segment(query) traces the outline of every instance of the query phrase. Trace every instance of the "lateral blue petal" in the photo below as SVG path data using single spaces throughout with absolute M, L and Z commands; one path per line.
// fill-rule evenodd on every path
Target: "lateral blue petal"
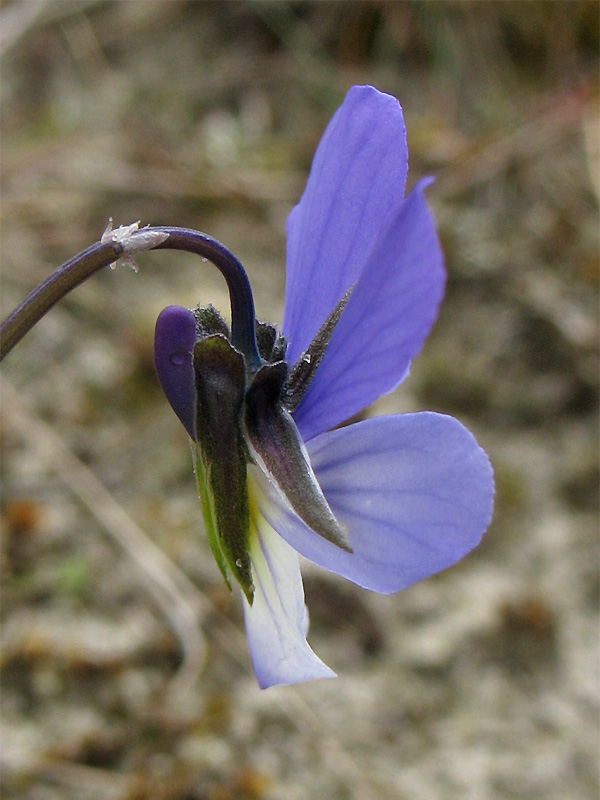
M 171 305 L 162 310 L 156 322 L 154 344 L 154 364 L 160 384 L 170 404 L 192 439 L 195 439 L 195 399 L 194 376 L 192 362 L 192 353 L 194 346 L 196 325 L 194 316 L 190 310 L 176 305 Z
M 429 412 L 415 414 L 393 415 L 371 419 L 323 434 L 307 444 L 312 464 L 327 499 L 336 516 L 346 527 L 352 553 L 345 552 L 315 534 L 295 516 L 285 501 L 263 477 L 260 484 L 259 507 L 269 522 L 289 544 L 310 560 L 367 588 L 383 593 L 394 592 L 453 564 L 478 544 L 490 521 L 493 498 L 493 474 L 488 458 L 469 431 L 454 418 Z
M 317 149 L 303 197 L 288 217 L 285 309 L 282 330 L 289 340 L 288 359 L 293 363 L 308 345 L 323 322 L 347 290 L 359 277 L 374 240 L 403 202 L 408 158 L 405 127 L 401 108 L 396 98 L 378 91 L 370 86 L 354 86 L 348 92 L 343 103 L 329 123 Z
M 308 621 L 298 555 L 268 524 L 253 508 L 250 553 L 254 583 L 254 598 L 251 606 L 244 596 L 244 612 L 248 642 L 253 667 L 260 687 L 265 688 L 278 684 L 288 684 L 325 677 L 335 677 L 335 673 L 317 657 L 306 641 Z M 254 493 L 251 479 L 248 484 L 252 498 Z
M 379 238 L 368 256 L 367 263 L 347 303 L 309 388 L 293 415 L 299 429 L 306 440 L 344 421 L 396 386 L 407 373 L 411 359 L 418 353 L 435 320 L 444 291 L 445 275 L 442 250 L 437 235 L 435 222 L 422 193 L 429 180 L 425 179 L 416 186 Z

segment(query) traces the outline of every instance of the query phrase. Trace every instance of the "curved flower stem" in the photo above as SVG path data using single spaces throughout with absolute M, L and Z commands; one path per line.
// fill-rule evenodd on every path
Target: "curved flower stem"
M 26 297 L 3 322 L 0 328 L 0 360 L 2 360 L 36 323 L 63 297 L 97 271 L 116 261 L 122 254 L 124 249 L 122 243 L 113 241 L 105 243 L 97 242 L 72 258 L 57 269 L 33 290 Z
M 168 239 L 157 245 L 152 249 L 175 249 L 195 253 L 213 263 L 221 272 L 227 283 L 230 296 L 232 325 L 231 330 L 233 346 L 245 355 L 247 368 L 254 372 L 263 364 L 257 349 L 255 329 L 255 313 L 253 297 L 249 281 L 243 266 L 233 254 L 219 242 L 206 234 L 187 228 L 157 226 L 140 231 L 159 232 L 168 234 Z
M 164 226 L 139 229 L 134 225 L 107 232 L 102 239 L 64 263 L 32 291 L 26 297 L 0 325 L 0 362 L 23 337 L 58 301 L 96 272 L 112 264 L 121 257 L 131 261 L 133 254 L 144 250 L 163 249 L 175 249 L 194 253 L 212 262 L 221 272 L 227 283 L 230 295 L 232 323 L 232 343 L 246 358 L 247 368 L 254 373 L 262 364 L 256 343 L 254 302 L 248 278 L 241 264 L 230 251 L 213 238 L 201 232 L 185 228 Z

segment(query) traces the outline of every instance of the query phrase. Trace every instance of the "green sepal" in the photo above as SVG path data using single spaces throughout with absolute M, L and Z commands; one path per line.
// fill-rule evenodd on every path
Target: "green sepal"
M 198 304 L 192 311 L 196 321 L 196 340 L 198 341 L 215 334 L 223 334 L 229 341 L 231 337 L 229 328 L 225 320 L 213 305 L 201 306 Z
M 197 475 L 200 497 L 210 545 L 219 567 L 227 580 L 229 571 L 236 578 L 250 603 L 253 597 L 252 571 L 249 553 L 250 521 L 247 480 L 248 453 L 243 434 L 243 416 L 245 388 L 245 365 L 243 356 L 230 343 L 224 335 L 218 333 L 196 341 L 193 353 L 196 393 L 196 435 L 198 455 Z
M 212 494 L 207 481 L 206 472 L 204 468 L 199 448 L 196 443 L 192 443 L 194 463 L 194 470 L 205 528 L 210 547 L 216 562 L 230 590 L 232 588 L 227 564 L 220 546 L 215 515 L 214 505 L 212 501 Z

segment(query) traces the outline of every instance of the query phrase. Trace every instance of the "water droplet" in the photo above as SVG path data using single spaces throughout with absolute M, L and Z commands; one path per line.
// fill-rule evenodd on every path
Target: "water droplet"
M 311 356 L 309 353 L 305 353 L 302 357 L 302 361 L 308 364 L 312 363 L 311 362 Z
M 236 566 L 239 568 L 241 568 L 243 565 L 242 559 L 240 558 L 238 558 L 235 562 Z
M 175 353 L 170 356 L 170 362 L 175 366 L 181 366 L 184 364 L 186 357 L 186 353 Z

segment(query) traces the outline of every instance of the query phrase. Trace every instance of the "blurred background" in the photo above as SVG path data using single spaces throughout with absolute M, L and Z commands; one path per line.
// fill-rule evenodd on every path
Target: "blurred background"
M 349 86 L 366 81 L 397 96 L 404 107 L 411 156 L 409 186 L 426 173 L 437 177 L 428 192 L 446 252 L 449 281 L 441 316 L 405 383 L 375 406 L 371 413 L 431 409 L 459 416 L 489 453 L 498 479 L 494 521 L 481 546 L 457 566 L 392 597 L 373 595 L 307 564 L 305 573 L 313 649 L 341 675 L 337 680 L 259 691 L 248 663 L 239 594 L 226 591 L 204 537 L 186 435 L 159 390 L 152 366 L 153 324 L 163 305 L 204 303 L 228 311 L 226 288 L 216 270 L 180 253 L 141 255 L 139 275 L 123 265 L 96 276 L 55 307 L 2 364 L 2 784 L 3 798 L 103 800 L 369 800 L 566 800 L 598 797 L 598 429 L 598 2 L 241 2 L 15 0 L 1 3 L 1 304 L 3 316 L 57 265 L 99 238 L 107 222 L 189 225 L 219 238 L 244 262 L 252 282 L 259 317 L 279 322 L 283 303 L 286 216 L 302 191 L 318 139 Z

